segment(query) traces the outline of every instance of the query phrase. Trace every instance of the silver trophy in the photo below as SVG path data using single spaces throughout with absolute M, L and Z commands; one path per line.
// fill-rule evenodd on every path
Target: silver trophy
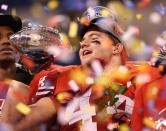
M 42 50 L 46 51 L 48 47 L 53 46 L 59 46 L 61 45 L 61 41 L 59 31 L 54 28 L 38 25 L 32 25 L 34 26 L 30 26 L 24 27 L 18 32 L 14 34 L 10 37 L 10 40 L 15 47 L 19 50 L 24 53 L 31 51 L 38 50 Z

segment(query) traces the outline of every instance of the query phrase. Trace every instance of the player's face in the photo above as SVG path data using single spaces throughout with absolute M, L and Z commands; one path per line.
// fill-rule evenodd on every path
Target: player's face
M 9 40 L 9 38 L 13 33 L 12 29 L 10 27 L 6 26 L 0 26 L 0 61 L 5 60 L 12 60 L 14 59 L 14 55 L 16 52 L 14 48 L 11 44 Z
M 110 59 L 113 54 L 113 49 L 114 45 L 113 41 L 109 36 L 109 35 L 103 32 L 95 31 L 88 31 L 83 37 L 82 41 L 80 43 L 80 50 L 79 52 L 80 58 L 82 65 L 84 65 L 88 64 L 94 60 L 95 59 L 101 60 L 107 63 Z

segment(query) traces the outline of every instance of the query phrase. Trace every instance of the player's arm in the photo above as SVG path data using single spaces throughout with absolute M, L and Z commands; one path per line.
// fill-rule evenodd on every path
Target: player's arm
M 33 104 L 29 106 L 31 110 L 31 112 L 22 119 L 15 127 L 15 131 L 24 131 L 26 129 L 30 129 L 50 119 L 56 114 L 56 110 L 55 105 L 51 98 L 49 97 L 45 97 L 43 98 L 42 98 L 34 104 Z

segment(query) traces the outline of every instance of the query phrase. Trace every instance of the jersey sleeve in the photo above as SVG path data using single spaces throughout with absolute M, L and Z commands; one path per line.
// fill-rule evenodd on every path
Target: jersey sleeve
M 31 81 L 30 85 L 30 89 L 29 102 L 30 104 L 34 103 L 40 99 L 40 98 L 53 95 L 54 91 L 56 87 L 56 80 L 58 73 L 59 72 L 54 72 L 54 75 L 49 75 L 49 72 L 47 71 L 43 71 L 41 72 L 35 76 L 33 80 Z
M 32 102 L 32 100 L 31 100 L 33 96 L 34 96 L 36 91 L 37 91 L 38 83 L 38 79 L 40 79 L 36 76 L 38 75 L 35 75 L 30 84 L 29 89 L 30 93 L 29 91 L 29 102 L 27 103 L 31 104 Z

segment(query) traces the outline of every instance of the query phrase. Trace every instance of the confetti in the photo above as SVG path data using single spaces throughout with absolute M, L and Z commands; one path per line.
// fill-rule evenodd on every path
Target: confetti
M 58 46 L 49 46 L 46 50 L 47 52 L 55 57 L 59 57 L 62 53 L 62 49 Z
M 161 2 L 160 5 L 158 5 L 155 7 L 156 11 L 160 13 L 161 15 L 165 15 L 166 13 L 166 6 L 164 6 Z
M 124 3 L 126 7 L 131 9 L 135 7 L 134 3 L 130 0 L 124 0 Z
M 109 87 L 111 82 L 111 80 L 108 76 L 104 75 L 100 75 L 102 76 L 98 76 L 95 81 L 95 83 L 101 86 L 105 87 Z
M 93 97 L 95 99 L 102 97 L 104 93 L 104 89 L 105 90 L 103 86 L 97 84 L 90 86 L 92 87 Z
M 152 100 L 156 99 L 158 91 L 158 89 L 156 85 L 150 85 L 150 88 L 148 89 L 147 98 L 148 100 Z
M 16 16 L 17 15 L 16 10 L 15 8 L 12 8 L 11 13 L 11 15 Z
M 129 131 L 129 127 L 126 125 L 124 124 L 119 126 L 119 131 Z
M 138 4 L 139 9 L 140 8 L 144 8 L 150 4 L 151 0 L 141 0 Z
M 157 94 L 159 90 L 159 88 L 155 86 L 152 88 L 151 87 L 151 91 L 152 95 L 157 95 Z
M 22 103 L 18 103 L 16 106 L 16 109 L 20 112 L 25 115 L 28 115 L 31 111 L 31 109 L 26 105 Z
M 143 123 L 147 126 L 154 129 L 155 127 L 155 122 L 151 119 L 153 118 L 147 117 L 146 116 L 143 120 Z
M 151 80 L 151 78 L 149 74 L 147 73 L 143 73 L 145 74 L 141 73 L 143 74 L 138 75 L 136 79 L 136 83 L 139 85 L 142 85 L 146 83 Z
M 94 84 L 94 79 L 91 77 L 87 77 L 86 79 L 86 83 L 89 85 Z
M 69 37 L 73 38 L 76 37 L 78 29 L 78 26 L 76 22 L 72 22 L 70 23 L 69 32 Z
M 47 47 L 47 49 L 45 51 L 54 56 L 55 60 L 55 61 L 59 61 L 65 63 L 63 64 L 73 62 L 74 59 L 75 61 L 75 56 L 74 52 L 71 51 L 68 47 L 63 45 L 59 46 L 58 46 L 54 45 L 56 46 L 51 46 Z
M 129 72 L 128 68 L 125 67 L 125 66 L 121 66 L 114 72 L 113 77 L 113 79 L 119 80 L 119 81 L 123 82 L 128 80 L 129 76 Z
M 53 10 L 57 8 L 59 4 L 57 0 L 50 0 L 47 4 L 48 9 Z
M 148 100 L 146 104 L 149 111 L 155 108 L 155 104 L 154 100 Z
M 118 126 L 118 123 L 110 123 L 107 125 L 107 129 L 111 131 L 114 129 L 118 128 L 119 124 Z
M 43 8 L 44 12 L 49 13 L 50 11 L 48 7 L 49 6 L 44 6 Z
M 73 91 L 76 92 L 80 90 L 80 88 L 74 80 L 70 80 L 68 83 Z
M 155 50 L 152 52 L 152 56 L 155 57 L 159 55 L 159 51 L 157 50 Z
M 61 102 L 59 103 L 63 103 L 70 100 L 72 97 L 72 95 L 70 93 L 66 92 L 60 92 L 62 93 L 58 93 L 56 97 L 57 100 Z
M 90 21 L 88 19 L 84 18 L 79 19 L 78 17 L 78 21 L 80 21 L 80 23 L 86 26 L 89 26 L 90 25 Z
M 152 12 L 154 13 L 151 13 L 149 17 L 151 23 L 152 22 L 154 24 L 159 24 L 160 23 L 162 19 L 160 14 L 156 12 Z
M 2 10 L 7 10 L 8 9 L 8 5 L 4 4 L 2 4 L 1 7 Z
M 60 93 L 59 93 L 56 98 L 58 98 L 56 99 L 60 101 L 64 99 L 64 94 Z
M 67 35 L 68 34 L 63 33 L 61 33 L 60 36 L 61 36 L 62 44 L 63 45 L 67 47 L 71 45 L 69 45 L 70 43 L 69 39 Z
M 142 19 L 142 14 L 138 13 L 140 14 L 136 14 L 136 19 L 138 20 Z
M 71 79 L 75 81 L 79 84 L 84 85 L 86 82 L 87 74 L 81 70 L 76 70 L 72 71 L 70 75 Z
M 96 76 L 100 76 L 103 72 L 103 68 L 99 60 L 93 60 L 91 64 L 92 69 L 94 72 Z
M 141 34 L 140 33 L 140 32 L 139 28 L 138 28 L 134 26 L 129 26 L 127 30 L 122 36 L 122 40 L 127 41 L 133 37 L 133 36 Z

